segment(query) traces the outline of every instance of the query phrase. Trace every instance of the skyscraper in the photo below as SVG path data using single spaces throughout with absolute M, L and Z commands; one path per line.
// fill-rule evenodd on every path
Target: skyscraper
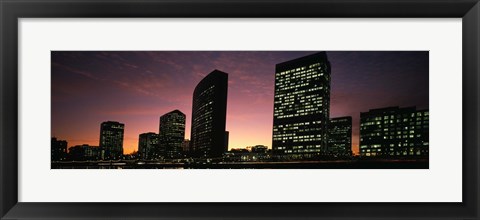
M 66 159 L 67 153 L 67 145 L 68 145 L 67 141 L 63 140 L 59 140 L 55 137 L 52 137 L 51 140 L 51 161 L 61 161 Z
M 159 139 L 158 134 L 157 134 L 153 132 L 149 132 L 147 133 L 143 133 L 139 135 L 138 152 L 140 158 L 143 159 L 157 159 L 158 157 Z
M 100 142 L 99 147 L 102 152 L 101 159 L 110 159 L 114 160 L 121 159 L 123 152 L 124 125 L 124 124 L 117 122 L 113 121 L 101 122 L 100 137 Z
M 330 98 L 330 79 L 331 67 L 325 52 L 320 52 L 303 57 L 285 62 L 276 65 L 274 101 L 273 134 L 272 148 L 274 154 L 278 157 L 300 159 L 326 154 L 329 116 Z
M 351 156 L 352 152 L 351 148 L 352 146 L 352 117 L 348 116 L 347 117 L 343 117 L 331 118 L 329 124 L 328 147 L 328 152 L 333 155 L 338 156 Z
M 225 131 L 225 148 L 224 152 L 227 152 L 229 147 L 229 131 Z
M 182 150 L 184 154 L 184 155 L 188 155 L 190 150 L 190 141 L 189 139 L 185 139 L 182 143 Z
M 174 110 L 161 116 L 160 118 L 159 133 L 159 138 L 161 151 L 163 151 L 166 158 L 177 158 L 181 157 L 182 153 L 182 142 L 184 141 L 185 131 L 185 121 L 186 117 L 185 114 L 178 110 Z
M 418 110 L 414 107 L 401 108 L 397 107 L 389 107 L 387 108 L 374 109 L 360 113 L 360 155 L 366 157 L 380 156 L 381 157 L 403 157 L 408 156 L 427 157 L 429 150 L 429 114 L 428 110 Z
M 193 96 L 192 115 L 191 138 L 191 147 L 193 152 L 193 156 L 203 158 L 212 158 L 221 157 L 225 150 L 225 136 L 226 120 L 227 98 L 228 74 L 217 70 L 214 70 L 199 82 L 194 91 Z

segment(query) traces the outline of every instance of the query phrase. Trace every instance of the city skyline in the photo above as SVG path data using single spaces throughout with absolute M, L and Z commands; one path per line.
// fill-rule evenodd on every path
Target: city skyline
M 190 138 L 191 98 L 195 85 L 207 74 L 216 68 L 229 73 L 228 87 L 227 130 L 230 134 L 229 149 L 258 145 L 265 145 L 271 148 L 271 139 L 273 107 L 273 87 L 275 72 L 275 64 L 302 56 L 312 54 L 316 51 L 289 51 L 285 52 L 52 52 L 52 135 L 68 141 L 69 147 L 83 144 L 98 145 L 98 125 L 103 121 L 118 121 L 125 124 L 124 154 L 136 151 L 139 133 L 155 132 L 158 127 L 158 117 L 175 109 L 179 109 L 187 115 L 185 139 Z M 342 116 L 353 116 L 353 152 L 358 153 L 358 123 L 360 113 L 371 109 L 392 106 L 416 106 L 420 108 L 428 108 L 428 52 L 345 52 L 336 51 L 327 53 L 332 64 L 331 118 Z M 218 66 L 213 69 L 202 71 L 212 66 Z M 97 133 L 96 138 L 90 133 Z M 155 98 L 161 99 L 155 103 Z

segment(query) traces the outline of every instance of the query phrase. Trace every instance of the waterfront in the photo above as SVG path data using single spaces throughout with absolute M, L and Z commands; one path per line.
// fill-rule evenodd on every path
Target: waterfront
M 229 162 L 207 163 L 200 162 L 198 163 L 178 163 L 170 162 L 170 163 L 151 161 L 124 160 L 120 161 L 82 161 L 52 162 L 51 165 L 51 169 L 428 169 L 429 165 L 428 160 L 350 160 L 328 161 L 301 161 L 279 162 Z

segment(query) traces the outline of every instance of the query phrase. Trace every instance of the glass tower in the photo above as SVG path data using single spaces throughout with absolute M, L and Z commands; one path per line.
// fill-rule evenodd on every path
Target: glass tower
M 225 138 L 227 100 L 228 74 L 217 70 L 215 70 L 202 79 L 196 87 L 193 94 L 192 115 L 191 138 L 190 140 L 192 155 L 199 158 L 217 158 L 222 157 L 226 147 L 225 146 L 226 141 Z
M 139 135 L 138 152 L 139 155 L 141 159 L 157 159 L 158 157 L 158 134 L 157 134 L 153 132 L 149 132 L 147 133 L 143 133 Z
M 373 157 L 377 156 L 384 157 L 406 157 L 404 156 L 428 157 L 429 147 L 429 114 L 428 110 L 418 110 L 414 107 L 401 108 L 397 107 L 387 107 L 389 108 L 374 109 L 360 113 L 360 155 L 366 157 Z
M 114 160 L 121 159 L 123 155 L 123 148 L 124 128 L 124 124 L 118 122 L 112 121 L 109 121 L 101 123 L 100 136 L 100 143 L 99 145 L 102 152 L 101 158 L 106 159 L 112 159 Z
M 186 118 L 185 114 L 178 110 L 174 110 L 161 116 L 160 119 L 159 132 L 160 148 L 166 158 L 180 158 L 182 155 L 182 142 L 184 141 L 185 131 L 185 122 Z
M 273 139 L 272 143 L 273 153 L 279 157 L 293 158 L 295 159 L 308 158 L 320 155 L 326 154 L 329 116 L 330 96 L 330 77 L 331 67 L 325 52 L 320 52 L 314 54 L 285 62 L 276 65 L 274 101 L 273 134 Z
M 348 117 L 343 117 L 331 118 L 329 124 L 328 150 L 329 153 L 334 156 L 351 156 L 352 152 L 351 148 L 352 146 L 352 117 L 346 116 Z

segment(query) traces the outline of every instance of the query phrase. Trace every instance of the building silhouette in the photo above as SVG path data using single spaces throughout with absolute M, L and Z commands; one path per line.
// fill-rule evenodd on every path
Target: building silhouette
M 267 146 L 261 145 L 256 145 L 254 146 L 249 146 L 245 148 L 234 148 L 226 152 L 224 156 L 224 161 L 231 162 L 248 162 L 269 161 L 270 159 L 270 154 L 269 154 Z
M 163 156 L 166 158 L 180 158 L 182 155 L 182 144 L 184 140 L 185 132 L 185 123 L 186 119 L 185 114 L 178 110 L 175 110 L 165 114 L 160 117 L 159 134 L 160 149 L 164 152 Z
M 51 161 L 61 161 L 66 160 L 67 156 L 67 148 L 68 142 L 65 140 L 59 140 L 55 137 L 52 137 L 51 140 Z
M 275 76 L 274 109 L 272 146 L 273 152 L 278 158 L 293 159 L 300 159 L 313 157 L 326 154 L 330 103 L 330 74 L 331 70 L 330 63 L 325 52 L 320 52 L 303 57 L 285 62 L 276 65 Z
M 101 151 L 101 159 L 117 160 L 122 158 L 123 154 L 124 125 L 124 124 L 117 122 L 113 121 L 101 122 L 100 137 L 100 142 L 99 146 Z
M 203 158 L 216 158 L 221 157 L 225 150 L 225 136 L 226 118 L 227 100 L 228 74 L 217 70 L 214 70 L 199 82 L 194 91 L 193 95 L 192 114 L 191 137 L 191 149 L 194 157 Z
M 401 108 L 397 107 L 390 107 L 386 108 L 374 109 L 360 113 L 360 155 L 364 157 L 404 157 L 409 156 L 424 157 L 428 157 L 429 147 L 429 114 L 428 110 L 418 110 L 414 107 Z
M 267 153 L 268 149 L 267 146 L 261 145 L 256 145 L 252 147 L 251 148 L 251 152 L 256 153 Z
M 344 117 L 331 118 L 328 125 L 329 129 L 328 142 L 328 151 L 330 155 L 337 156 L 352 156 L 352 149 L 351 151 L 352 144 L 352 117 L 348 116 Z
M 143 133 L 139 135 L 138 151 L 138 155 L 140 159 L 158 159 L 159 155 L 158 153 L 159 151 L 159 135 L 153 132 L 149 132 L 147 133 Z
M 190 149 L 190 141 L 189 139 L 185 139 L 182 143 L 182 150 L 185 155 L 187 155 L 189 153 Z
M 225 146 L 224 152 L 227 152 L 229 147 L 229 131 L 225 131 L 225 142 L 224 146 Z
M 91 146 L 87 144 L 82 144 L 84 145 L 77 145 L 70 148 L 69 149 L 68 156 L 69 160 L 76 161 L 83 161 L 88 160 L 95 161 L 100 159 L 101 153 L 100 148 L 97 146 Z

